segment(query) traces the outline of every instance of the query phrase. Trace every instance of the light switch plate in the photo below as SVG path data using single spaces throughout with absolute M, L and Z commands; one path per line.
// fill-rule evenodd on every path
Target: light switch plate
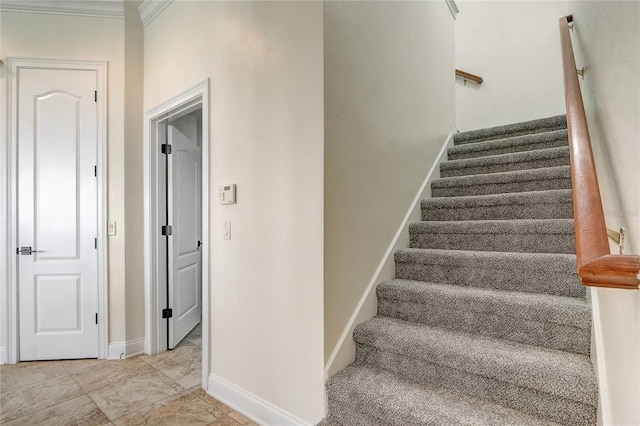
M 224 222 L 223 231 L 223 236 L 224 240 L 231 240 L 231 222 L 230 220 Z

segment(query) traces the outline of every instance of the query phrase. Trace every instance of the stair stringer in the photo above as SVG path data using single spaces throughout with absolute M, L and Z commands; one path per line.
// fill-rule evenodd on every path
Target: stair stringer
M 424 180 L 406 213 L 387 249 L 359 301 L 330 356 L 325 365 L 325 381 L 355 361 L 355 343 L 352 337 L 354 329 L 357 325 L 376 316 L 377 310 L 377 299 L 375 290 L 378 283 L 395 278 L 395 270 L 394 253 L 398 250 L 409 246 L 409 224 L 421 221 L 421 201 L 432 197 L 431 192 L 431 181 L 440 178 L 440 164 L 447 159 L 447 149 L 453 146 L 454 140 L 454 134 L 450 133 L 443 144 L 436 159 L 431 166 Z

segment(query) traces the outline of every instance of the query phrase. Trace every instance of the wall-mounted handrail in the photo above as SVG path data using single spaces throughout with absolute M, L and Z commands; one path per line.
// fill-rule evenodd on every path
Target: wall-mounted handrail
M 575 230 L 577 263 L 578 273 L 584 286 L 591 286 L 630 289 L 640 289 L 640 255 L 612 255 L 610 251 L 601 199 L 583 103 L 569 30 L 569 23 L 573 22 L 573 16 L 560 17 L 560 28 L 565 95 L 569 141 Z
M 475 82 L 478 84 L 482 84 L 483 80 L 483 78 L 479 76 L 463 71 L 456 69 L 455 70 L 455 75 L 461 77 L 466 80 L 470 80 Z

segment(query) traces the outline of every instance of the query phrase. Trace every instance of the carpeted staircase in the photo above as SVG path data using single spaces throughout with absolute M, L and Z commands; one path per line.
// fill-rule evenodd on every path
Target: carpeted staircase
M 441 177 L 432 183 L 433 198 L 422 201 L 422 221 L 410 226 L 411 247 L 395 253 L 396 279 L 378 285 L 378 316 L 356 327 L 353 336 L 357 346 L 355 362 L 328 380 L 329 417 L 323 424 L 358 425 L 595 425 L 599 391 L 590 359 L 591 311 L 576 272 L 568 145 L 565 115 L 539 120 L 455 134 L 455 145 L 448 150 L 448 160 L 440 165 Z

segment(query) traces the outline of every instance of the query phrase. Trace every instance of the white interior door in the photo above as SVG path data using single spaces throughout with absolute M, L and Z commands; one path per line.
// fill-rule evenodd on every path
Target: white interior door
M 86 358 L 98 358 L 98 286 L 96 238 L 97 234 L 97 180 L 94 169 L 97 159 L 97 105 L 94 98 L 97 76 L 95 70 L 21 69 L 18 81 L 18 234 L 19 361 L 32 360 Z
M 173 348 L 200 322 L 202 309 L 201 296 L 202 289 L 201 276 L 201 253 L 200 249 L 201 233 L 201 150 L 199 138 L 198 119 L 192 115 L 187 115 L 168 125 L 168 141 L 171 146 L 168 165 L 168 214 L 169 223 L 172 227 L 172 234 L 169 240 L 169 305 L 172 309 L 172 316 L 169 320 L 169 348 Z

